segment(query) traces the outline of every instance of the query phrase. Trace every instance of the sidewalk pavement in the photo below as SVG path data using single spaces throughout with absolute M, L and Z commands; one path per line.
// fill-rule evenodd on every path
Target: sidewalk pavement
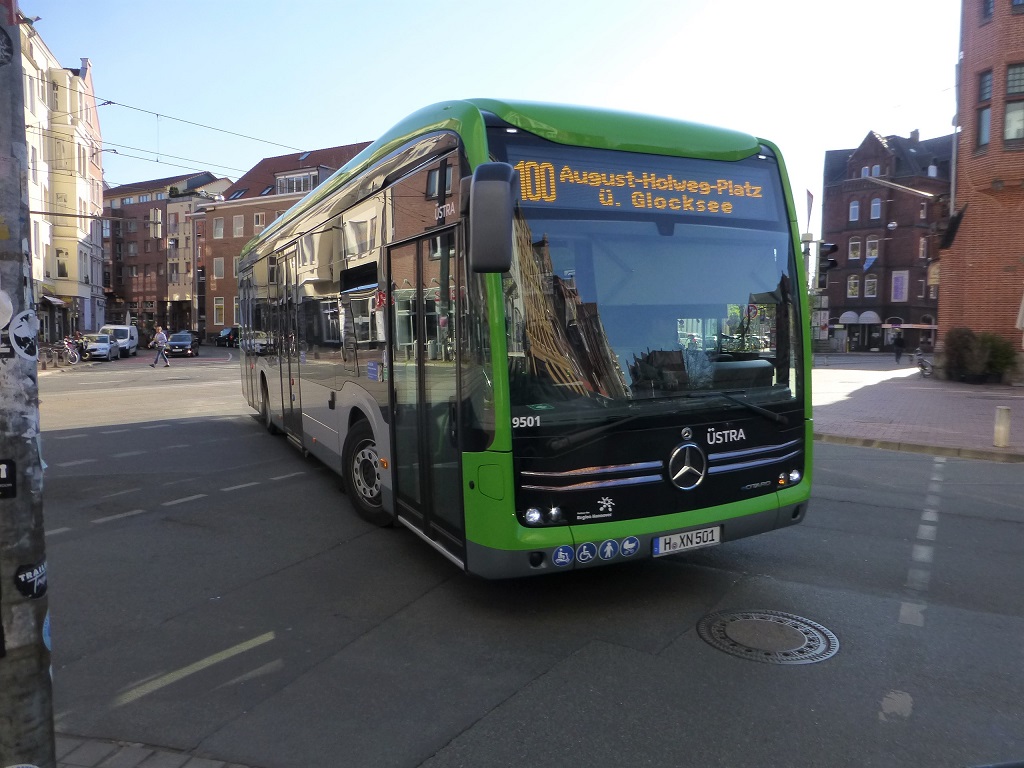
M 1024 387 L 1001 384 L 970 384 L 920 376 L 912 355 L 905 354 L 899 365 L 889 353 L 816 354 L 812 376 L 812 390 L 815 439 L 819 441 L 994 461 L 1024 462 Z M 995 446 L 997 409 L 1001 407 L 1009 408 L 1010 428 L 1006 446 Z
M 812 376 L 815 437 L 817 441 L 985 460 L 1024 462 L 1024 386 L 967 384 L 920 376 L 911 355 L 906 355 L 898 366 L 890 354 L 876 353 L 816 354 Z M 248 768 L 238 764 L 140 744 L 57 735 L 58 768 Z M 996 409 L 1002 405 L 1011 409 L 1008 446 L 994 446 Z

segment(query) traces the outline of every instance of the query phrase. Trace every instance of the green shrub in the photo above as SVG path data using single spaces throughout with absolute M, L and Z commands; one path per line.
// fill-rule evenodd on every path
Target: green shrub
M 985 372 L 987 357 L 982 349 L 977 336 L 971 329 L 964 327 L 955 327 L 945 334 L 943 347 L 944 351 L 944 363 L 948 378 L 957 379 L 966 374 L 981 374 Z
M 1001 375 L 1013 369 L 1016 363 L 1016 353 L 1012 343 L 999 335 L 987 332 L 983 332 L 978 335 L 978 341 L 980 345 L 986 352 L 986 364 L 985 373 L 995 375 Z

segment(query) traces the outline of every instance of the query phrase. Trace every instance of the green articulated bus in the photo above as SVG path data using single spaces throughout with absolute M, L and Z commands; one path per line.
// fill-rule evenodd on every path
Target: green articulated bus
M 792 194 L 779 150 L 769 142 L 743 133 L 663 118 L 560 105 L 474 99 L 436 104 L 411 115 L 321 184 L 245 246 L 239 264 L 241 370 L 244 395 L 266 424 L 339 473 L 354 509 L 376 525 L 403 524 L 463 570 L 489 579 L 544 574 L 685 552 L 799 523 L 810 497 L 812 434 L 806 283 Z

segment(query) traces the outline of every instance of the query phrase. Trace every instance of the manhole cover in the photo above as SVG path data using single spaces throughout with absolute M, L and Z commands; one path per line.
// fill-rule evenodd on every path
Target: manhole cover
M 697 629 L 700 637 L 715 648 L 735 656 L 771 664 L 804 664 L 822 661 L 831 657 L 838 651 L 839 642 L 836 636 L 826 628 L 809 620 L 783 611 L 730 611 L 711 614 L 698 621 Z

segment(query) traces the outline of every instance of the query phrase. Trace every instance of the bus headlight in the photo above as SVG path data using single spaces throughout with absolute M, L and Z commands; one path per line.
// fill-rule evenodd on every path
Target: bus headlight
M 549 524 L 557 524 L 563 522 L 563 517 L 561 509 L 557 506 L 553 506 L 547 511 L 546 519 Z
M 788 477 L 790 484 L 795 484 L 799 483 L 802 478 L 802 474 L 799 469 L 790 470 Z
M 541 512 L 538 508 L 532 507 L 526 510 L 524 516 L 525 522 L 529 525 L 535 526 L 542 524 L 543 517 Z

